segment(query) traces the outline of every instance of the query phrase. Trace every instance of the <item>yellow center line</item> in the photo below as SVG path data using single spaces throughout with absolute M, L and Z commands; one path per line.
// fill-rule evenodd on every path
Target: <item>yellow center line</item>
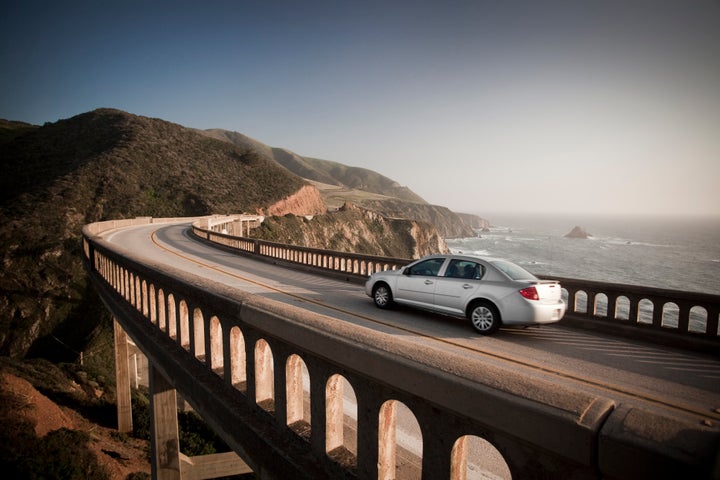
M 160 243 L 156 238 L 157 229 L 151 233 L 151 241 L 159 248 L 184 260 L 233 278 L 273 291 L 300 301 L 309 303 L 340 313 L 376 324 L 421 337 L 450 346 L 503 361 L 510 362 L 537 371 L 553 375 L 604 391 L 643 400 L 689 413 L 705 418 L 709 417 L 720 421 L 720 412 L 703 410 L 687 405 L 675 403 L 617 386 L 609 386 L 593 379 L 581 377 L 574 373 L 544 366 L 530 361 L 504 354 L 493 353 L 414 330 L 379 320 L 333 306 L 317 300 L 288 292 L 273 286 L 235 273 L 186 255 L 179 250 L 171 248 Z

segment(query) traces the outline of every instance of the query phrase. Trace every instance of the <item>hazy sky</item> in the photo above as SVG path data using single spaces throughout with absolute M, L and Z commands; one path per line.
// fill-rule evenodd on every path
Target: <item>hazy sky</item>
M 27 1 L 4 5 L 0 20 L 0 118 L 43 124 L 101 107 L 112 107 L 197 128 L 221 128 L 240 132 L 270 145 L 287 148 L 300 154 L 372 169 L 409 187 L 429 202 L 468 212 L 664 213 L 720 215 L 720 0 L 447 1 L 148 1 Z

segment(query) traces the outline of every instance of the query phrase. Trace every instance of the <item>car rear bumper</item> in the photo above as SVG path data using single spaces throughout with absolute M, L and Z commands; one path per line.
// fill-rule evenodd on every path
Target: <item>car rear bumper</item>
M 528 300 L 518 305 L 509 312 L 505 312 L 502 319 L 504 325 L 528 325 L 554 323 L 560 321 L 563 317 L 566 311 L 566 305 L 563 301 L 555 303 L 545 303 L 537 301 Z

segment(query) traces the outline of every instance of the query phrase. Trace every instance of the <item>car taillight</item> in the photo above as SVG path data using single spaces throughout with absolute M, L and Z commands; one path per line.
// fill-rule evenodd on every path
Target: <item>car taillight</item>
M 539 300 L 539 297 L 536 288 L 533 286 L 522 289 L 518 292 L 525 298 L 531 300 Z

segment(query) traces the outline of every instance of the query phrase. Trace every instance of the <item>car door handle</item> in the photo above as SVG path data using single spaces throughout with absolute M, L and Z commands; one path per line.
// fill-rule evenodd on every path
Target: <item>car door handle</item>
M 424 285 L 430 285 L 434 283 L 434 282 L 430 280 L 426 280 L 424 283 L 426 284 Z
M 467 283 L 462 286 L 463 289 L 470 289 L 474 288 L 474 286 L 470 284 L 467 284 Z

